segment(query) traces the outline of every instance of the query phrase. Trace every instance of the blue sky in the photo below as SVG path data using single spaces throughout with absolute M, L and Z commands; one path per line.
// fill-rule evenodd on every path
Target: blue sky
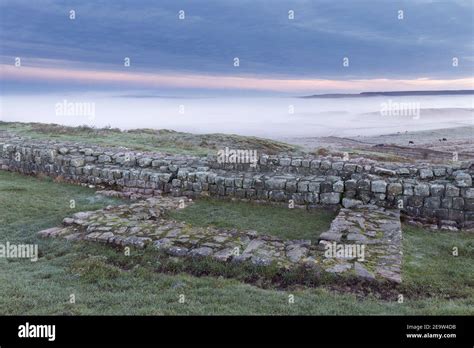
M 209 91 L 250 91 L 283 93 L 318 92 L 358 92 L 362 90 L 433 89 L 454 89 L 471 87 L 474 68 L 474 51 L 473 4 L 471 0 L 424 0 L 394 1 L 390 0 L 326 1 L 241 0 L 211 1 L 206 0 L 104 1 L 1 0 L 0 5 L 0 54 L 2 90 L 6 93 L 12 91 L 68 89 L 129 89 L 178 92 Z M 15 57 L 21 57 L 22 67 L 12 70 Z M 131 57 L 131 67 L 123 67 L 124 57 Z M 76 20 L 69 20 L 70 9 L 76 10 Z M 180 21 L 177 13 L 184 9 L 186 18 Z M 287 19 L 289 9 L 295 12 L 294 20 Z M 349 57 L 349 67 L 343 67 L 341 60 Z M 404 20 L 397 19 L 399 9 L 404 11 Z M 452 57 L 458 57 L 459 65 L 453 68 Z M 239 57 L 240 67 L 234 67 L 234 57 Z

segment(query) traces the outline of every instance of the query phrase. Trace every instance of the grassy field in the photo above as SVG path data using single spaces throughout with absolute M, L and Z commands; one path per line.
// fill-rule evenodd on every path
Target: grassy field
M 321 233 L 329 229 L 330 224 L 336 215 L 335 212 L 324 210 L 314 210 L 310 212 L 302 209 L 290 209 L 253 203 L 221 201 L 206 199 L 204 200 L 199 200 L 192 205 L 184 209 L 170 212 L 170 216 L 177 220 L 185 221 L 193 225 L 203 227 L 212 225 L 218 228 L 234 228 L 242 230 L 255 230 L 261 234 L 268 234 L 277 236 L 284 239 L 309 239 L 315 242 Z
M 125 131 L 115 128 L 95 128 L 86 126 L 74 127 L 63 126 L 54 124 L 0 122 L 0 131 L 7 131 L 18 135 L 35 139 L 80 142 L 102 146 L 123 146 L 133 150 L 159 152 L 174 154 L 185 154 L 203 156 L 210 153 L 215 154 L 217 150 L 227 147 L 234 149 L 249 149 L 256 150 L 260 153 L 272 154 L 283 152 L 300 152 L 299 147 L 272 140 L 254 137 L 224 134 L 192 134 L 163 129 L 159 130 L 149 129 L 138 129 Z
M 472 235 L 465 233 L 434 233 L 408 227 L 404 229 L 404 282 L 392 295 L 382 300 L 377 292 L 365 291 L 364 295 L 356 291 L 344 293 L 329 286 L 309 287 L 295 285 L 281 289 L 267 284 L 263 287 L 224 277 L 206 276 L 204 271 L 199 278 L 181 270 L 177 261 L 170 259 L 165 263 L 150 251 L 133 251 L 131 256 L 126 256 L 119 250 L 103 245 L 82 242 L 72 243 L 61 240 L 41 240 L 36 237 L 36 231 L 58 225 L 64 217 L 75 211 L 96 209 L 120 201 L 97 197 L 92 189 L 77 186 L 55 183 L 47 179 L 39 179 L 0 171 L 0 243 L 39 243 L 40 259 L 36 262 L 23 259 L 0 259 L 0 314 L 70 314 L 74 315 L 97 314 L 149 315 L 224 314 L 322 314 L 474 314 L 473 245 Z M 262 226 L 269 222 L 268 213 L 252 216 L 250 220 Z M 399 292 L 404 295 L 404 303 L 398 303 L 394 294 Z M 452 256 L 453 245 L 459 248 L 459 257 Z M 288 304 L 289 294 L 295 295 L 295 304 Z M 76 200 L 76 209 L 70 209 L 70 199 Z M 76 304 L 69 303 L 71 293 L 75 295 Z M 181 294 L 185 296 L 184 304 L 178 301 Z M 222 203 L 222 211 L 228 211 L 228 207 Z M 230 216 L 225 222 L 235 224 Z

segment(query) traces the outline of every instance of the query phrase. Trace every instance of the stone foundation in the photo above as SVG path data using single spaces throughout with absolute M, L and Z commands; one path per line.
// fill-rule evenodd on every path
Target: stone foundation
M 142 153 L 121 148 L 106 148 L 82 144 L 50 141 L 32 141 L 1 132 L 0 137 L 0 169 L 27 174 L 42 174 L 72 182 L 119 190 L 130 195 L 152 196 L 169 193 L 174 196 L 185 196 L 195 198 L 208 195 L 244 199 L 291 203 L 310 207 L 315 205 L 353 207 L 370 204 L 391 209 L 400 209 L 403 214 L 428 223 L 453 228 L 472 228 L 474 224 L 474 189 L 471 182 L 474 170 L 473 161 L 459 162 L 444 166 L 392 164 L 380 163 L 363 159 L 353 159 L 346 161 L 336 158 L 272 156 L 260 154 L 257 165 L 220 163 L 213 156 L 203 157 Z
M 373 206 L 363 206 L 354 210 L 342 209 L 328 232 L 322 234 L 319 243 L 314 245 L 310 240 L 285 240 L 269 235 L 262 235 L 255 231 L 241 231 L 233 229 L 219 229 L 212 227 L 196 227 L 167 218 L 167 211 L 180 208 L 180 204 L 194 204 L 183 197 L 166 197 L 150 198 L 127 205 L 111 206 L 101 210 L 77 213 L 63 221 L 63 226 L 40 231 L 39 235 L 43 237 L 60 237 L 69 240 L 82 240 L 105 243 L 123 247 L 130 246 L 141 248 L 155 248 L 172 256 L 185 258 L 208 257 L 221 262 L 247 262 L 260 266 L 276 265 L 281 271 L 290 270 L 296 267 L 304 267 L 319 273 L 322 270 L 344 276 L 349 276 L 372 280 L 383 279 L 395 282 L 401 282 L 401 227 L 398 213 Z M 329 248 L 335 252 L 328 253 Z

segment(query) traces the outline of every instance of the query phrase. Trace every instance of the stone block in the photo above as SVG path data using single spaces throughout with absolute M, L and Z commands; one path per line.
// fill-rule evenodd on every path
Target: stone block
M 419 170 L 419 174 L 421 179 L 431 179 L 435 176 L 434 175 L 433 171 L 429 168 L 423 168 Z
M 341 195 L 340 193 L 332 192 L 330 193 L 321 193 L 320 196 L 320 203 L 323 204 L 339 204 L 341 199 Z
M 428 184 L 419 184 L 414 187 L 414 193 L 415 195 L 425 197 L 430 195 L 430 188 Z
M 384 193 L 386 192 L 387 184 L 384 180 L 375 180 L 377 181 L 372 181 L 371 186 L 371 191 L 375 193 Z
M 401 195 L 403 192 L 403 187 L 401 183 L 392 183 L 388 184 L 387 192 L 389 196 L 390 195 L 394 196 Z
M 447 184 L 445 190 L 445 195 L 448 197 L 455 197 L 459 196 L 460 192 L 460 189 L 455 186 L 451 184 Z
M 458 187 L 471 187 L 472 185 L 472 178 L 470 174 L 463 172 L 457 172 L 454 177 L 454 185 Z

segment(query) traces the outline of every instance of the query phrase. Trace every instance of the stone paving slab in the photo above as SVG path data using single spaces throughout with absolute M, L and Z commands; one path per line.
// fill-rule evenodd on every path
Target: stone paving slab
M 341 209 L 338 215 L 332 222 L 329 230 L 320 235 L 320 243 L 327 247 L 334 246 L 340 250 L 356 250 L 356 256 L 345 255 L 347 260 L 342 257 L 325 257 L 324 263 L 333 265 L 328 270 L 336 273 L 353 269 L 357 275 L 364 278 L 373 279 L 377 276 L 399 283 L 401 282 L 402 247 L 402 235 L 399 211 L 386 209 L 370 205 L 366 205 L 350 209 L 345 208 Z M 363 255 L 357 255 L 357 251 L 362 251 Z M 358 261 L 348 262 L 354 259 Z
M 356 210 L 342 209 L 332 224 L 330 230 L 322 234 L 319 244 L 313 245 L 310 240 L 285 240 L 269 235 L 263 235 L 255 231 L 192 226 L 184 222 L 176 221 L 167 217 L 167 212 L 194 203 L 185 197 L 162 196 L 150 198 L 129 204 L 107 207 L 101 210 L 77 213 L 63 220 L 63 226 L 52 228 L 38 232 L 41 237 L 60 237 L 69 240 L 82 240 L 105 243 L 120 246 L 134 246 L 140 248 L 154 248 L 176 257 L 209 257 L 222 262 L 249 262 L 256 265 L 265 266 L 274 264 L 285 270 L 300 266 L 322 270 L 341 275 L 349 275 L 367 279 L 387 279 L 397 282 L 401 281 L 400 273 L 401 257 L 400 244 L 401 236 L 399 214 L 382 208 L 364 206 Z M 365 246 L 364 257 L 339 257 L 335 254 L 327 258 L 326 247 L 331 243 L 344 243 L 352 247 L 357 244 Z

